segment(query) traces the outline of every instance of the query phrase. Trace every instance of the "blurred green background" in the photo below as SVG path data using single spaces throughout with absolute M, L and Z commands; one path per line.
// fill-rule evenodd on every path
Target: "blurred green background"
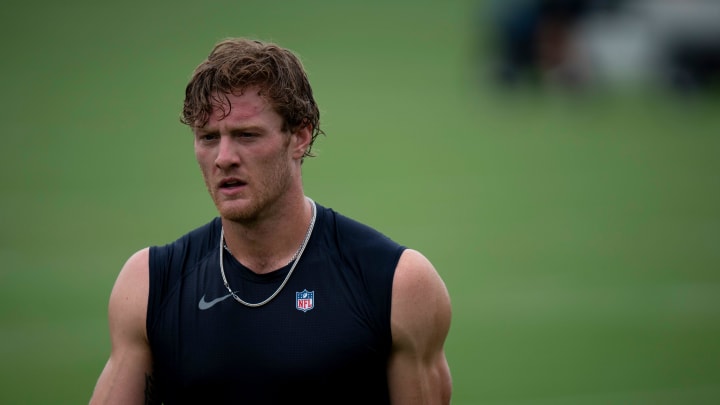
M 315 144 L 319 157 L 305 161 L 305 191 L 316 201 L 369 224 L 429 257 L 447 283 L 455 309 L 446 349 L 454 380 L 453 404 L 720 404 L 720 125 L 717 96 L 676 97 L 661 91 L 622 90 L 577 94 L 532 90 L 502 91 L 484 81 L 476 56 L 477 13 L 482 1 L 320 1 L 26 2 L 4 1 L 0 18 L 0 74 L 2 135 L 0 146 L 0 404 L 75 404 L 87 401 L 110 350 L 105 309 L 113 282 L 126 257 L 144 246 L 165 243 L 216 215 L 194 161 L 190 132 L 177 121 L 189 75 L 217 40 L 229 36 L 248 36 L 277 42 L 298 52 L 309 70 L 327 135 Z

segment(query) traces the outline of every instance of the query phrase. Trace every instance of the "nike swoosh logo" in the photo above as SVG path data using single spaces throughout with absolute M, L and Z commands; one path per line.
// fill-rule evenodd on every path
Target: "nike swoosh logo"
M 206 310 L 212 307 L 216 304 L 232 296 L 232 294 L 227 294 L 227 295 L 214 299 L 210 301 L 205 301 L 205 295 L 202 296 L 198 304 L 198 308 L 201 310 Z

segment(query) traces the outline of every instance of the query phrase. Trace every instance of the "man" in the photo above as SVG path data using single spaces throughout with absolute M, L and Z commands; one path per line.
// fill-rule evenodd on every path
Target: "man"
M 122 268 L 110 297 L 109 316 L 112 351 L 93 394 L 91 404 L 214 404 L 219 403 L 264 404 L 308 403 L 319 404 L 449 404 L 452 384 L 443 346 L 449 329 L 451 309 L 447 290 L 431 263 L 417 251 L 404 248 L 374 230 L 313 202 L 304 195 L 300 168 L 319 132 L 319 112 L 301 62 L 294 54 L 273 44 L 232 38 L 217 44 L 208 58 L 196 70 L 187 87 L 182 119 L 193 130 L 195 155 L 220 217 L 165 246 L 146 248 L 133 255 Z

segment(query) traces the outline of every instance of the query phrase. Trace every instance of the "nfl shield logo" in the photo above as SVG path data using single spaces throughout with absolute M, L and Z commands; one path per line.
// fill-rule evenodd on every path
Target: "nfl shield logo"
M 307 291 L 306 289 L 301 292 L 296 292 L 296 309 L 301 311 L 306 312 L 314 308 L 314 291 Z

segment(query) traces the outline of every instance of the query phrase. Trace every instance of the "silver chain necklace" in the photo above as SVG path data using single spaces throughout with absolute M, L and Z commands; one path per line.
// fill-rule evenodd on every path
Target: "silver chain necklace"
M 230 287 L 225 274 L 223 260 L 223 252 L 225 249 L 224 232 L 224 228 L 221 226 L 221 233 L 219 253 L 220 266 L 220 270 L 225 287 L 236 301 L 248 307 L 254 308 L 262 306 L 268 303 L 278 295 L 287 283 L 300 259 L 305 249 L 313 231 L 317 214 L 317 209 L 314 201 L 306 197 L 309 202 L 310 200 L 312 207 L 312 217 L 304 239 L 298 250 L 293 257 L 294 262 L 288 273 L 283 281 L 276 291 L 269 297 L 263 301 L 258 303 L 250 303 L 241 299 Z

